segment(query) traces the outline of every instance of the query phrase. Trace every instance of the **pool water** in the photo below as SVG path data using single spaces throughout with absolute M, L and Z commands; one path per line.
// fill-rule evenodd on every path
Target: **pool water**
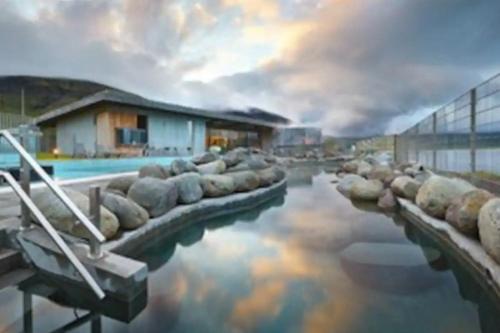
M 317 167 L 291 170 L 287 193 L 253 210 L 204 222 L 184 230 L 177 234 L 150 244 L 136 258 L 147 262 L 150 271 L 147 303 L 142 311 L 120 321 L 101 314 L 106 312 L 91 306 L 90 311 L 59 305 L 60 299 L 53 297 L 33 296 L 32 317 L 23 316 L 23 293 L 13 287 L 0 291 L 0 332 L 18 332 L 28 325 L 35 332 L 49 332 L 63 326 L 72 332 L 157 332 L 324 332 L 419 333 L 426 332 L 449 333 L 500 332 L 500 308 L 492 292 L 453 254 L 400 217 L 383 214 L 372 205 L 352 203 L 336 191 L 330 176 Z

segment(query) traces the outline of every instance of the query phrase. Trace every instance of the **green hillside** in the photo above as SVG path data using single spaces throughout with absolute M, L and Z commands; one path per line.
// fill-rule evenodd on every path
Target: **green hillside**
M 25 113 L 29 116 L 37 116 L 60 106 L 70 103 L 83 97 L 111 87 L 88 81 L 68 79 L 64 78 L 50 78 L 26 76 L 0 76 L 0 112 L 21 114 L 21 92 L 24 88 L 25 102 Z

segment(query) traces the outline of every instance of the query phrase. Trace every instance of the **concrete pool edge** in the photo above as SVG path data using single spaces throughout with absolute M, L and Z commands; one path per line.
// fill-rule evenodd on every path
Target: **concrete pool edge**
M 249 192 L 237 193 L 222 197 L 214 198 L 206 198 L 194 204 L 177 206 L 165 214 L 159 217 L 151 219 L 144 225 L 137 229 L 124 232 L 119 239 L 109 241 L 102 245 L 103 250 L 126 256 L 127 256 L 142 246 L 148 241 L 165 237 L 183 229 L 205 220 L 241 212 L 255 207 L 279 195 L 285 194 L 287 186 L 287 180 L 285 179 L 268 187 L 257 189 Z
M 483 282 L 493 289 L 496 295 L 500 298 L 500 265 L 495 262 L 484 250 L 479 241 L 468 237 L 462 234 L 446 222 L 432 217 L 428 215 L 412 202 L 406 199 L 397 198 L 401 208 L 400 212 L 402 216 L 428 234 L 451 248 L 455 254 L 477 273 L 482 278 L 480 282 Z

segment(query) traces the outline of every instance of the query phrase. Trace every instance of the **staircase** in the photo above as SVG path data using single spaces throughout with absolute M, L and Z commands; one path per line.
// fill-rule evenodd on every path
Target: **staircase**
M 23 259 L 21 252 L 11 249 L 4 247 L 0 244 L 0 290 L 7 287 L 15 285 L 25 280 L 34 275 L 34 271 L 28 267 Z

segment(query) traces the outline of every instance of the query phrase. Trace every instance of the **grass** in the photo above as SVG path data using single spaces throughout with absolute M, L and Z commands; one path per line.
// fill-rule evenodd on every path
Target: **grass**
M 68 155 L 56 155 L 52 153 L 44 152 L 38 152 L 36 155 L 37 160 L 74 160 L 77 158 L 74 158 Z

